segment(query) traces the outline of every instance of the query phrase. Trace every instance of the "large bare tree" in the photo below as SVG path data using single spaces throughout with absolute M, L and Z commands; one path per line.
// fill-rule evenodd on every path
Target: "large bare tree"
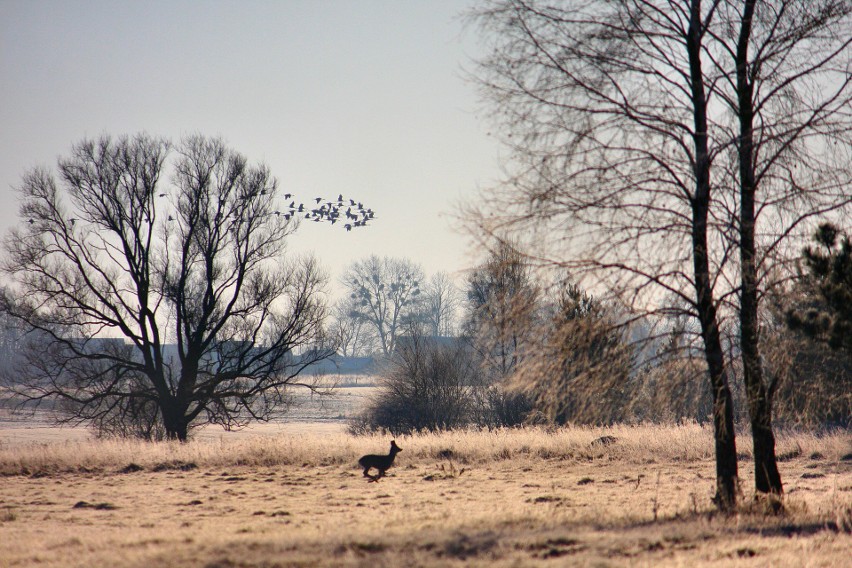
M 169 437 L 185 441 L 190 426 L 201 421 L 235 427 L 254 419 L 268 419 L 285 406 L 287 389 L 307 365 L 328 355 L 321 326 L 326 310 L 320 293 L 326 279 L 313 259 L 284 259 L 284 244 L 298 224 L 276 208 L 277 184 L 266 167 L 253 165 L 218 139 L 190 135 L 174 148 L 165 140 L 142 134 L 131 137 L 104 137 L 75 144 L 69 156 L 58 161 L 58 172 L 35 168 L 24 176 L 20 189 L 22 227 L 12 231 L 7 240 L 5 271 L 14 281 L 2 297 L 5 312 L 28 327 L 39 346 L 18 370 L 27 386 L 21 391 L 32 400 L 61 399 L 81 420 L 104 421 L 140 413 L 157 417 Z

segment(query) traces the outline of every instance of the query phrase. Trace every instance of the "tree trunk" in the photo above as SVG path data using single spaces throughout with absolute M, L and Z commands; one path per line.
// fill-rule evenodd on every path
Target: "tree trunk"
M 740 127 L 740 137 L 738 151 L 740 182 L 740 251 L 741 269 L 740 336 L 745 385 L 750 413 L 753 441 L 756 492 L 782 494 L 783 489 L 775 453 L 775 442 L 771 421 L 772 400 L 764 381 L 759 345 L 758 294 L 758 281 L 756 261 L 755 228 L 756 223 L 755 210 L 756 180 L 754 168 L 753 123 L 754 118 L 753 99 L 753 83 L 749 75 L 748 50 L 755 1 L 745 2 L 736 56 L 738 111 Z
M 724 357 L 717 320 L 716 309 L 712 298 L 706 249 L 706 213 L 704 219 L 704 232 L 700 230 L 701 224 L 696 224 L 693 233 L 694 261 L 696 281 L 697 304 L 713 399 L 713 416 L 716 462 L 716 494 L 713 500 L 721 511 L 732 511 L 735 507 L 739 490 L 737 458 L 733 414 L 733 402 L 724 361 Z
M 160 409 L 167 438 L 171 440 L 177 440 L 181 442 L 186 442 L 188 438 L 188 420 L 185 412 L 178 400 L 173 397 L 160 400 Z
M 714 501 L 720 510 L 729 511 L 735 509 L 738 492 L 738 469 L 733 418 L 733 404 L 726 371 L 710 274 L 707 235 L 711 188 L 710 181 L 710 159 L 708 149 L 707 104 L 701 61 L 701 45 L 704 32 L 701 16 L 701 0 L 693 0 L 691 4 L 691 17 L 687 40 L 687 49 L 689 57 L 694 126 L 693 140 L 695 148 L 695 193 L 692 200 L 692 247 L 696 303 L 713 397 L 713 416 L 716 459 L 716 493 Z

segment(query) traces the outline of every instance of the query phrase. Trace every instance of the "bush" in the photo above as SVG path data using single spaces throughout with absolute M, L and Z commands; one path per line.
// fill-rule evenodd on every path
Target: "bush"
M 446 430 L 471 425 L 478 413 L 480 395 L 483 390 L 478 359 L 473 356 L 468 342 L 459 339 L 424 337 L 416 333 L 399 339 L 396 352 L 379 378 L 379 392 L 363 413 L 350 424 L 350 432 L 357 433 L 385 429 L 396 435 L 413 432 Z
M 490 427 L 514 427 L 529 423 L 535 409 L 531 398 L 525 393 L 509 390 L 497 386 L 486 389 L 485 406 L 487 413 L 480 422 L 480 425 L 486 425 Z
M 543 326 L 542 334 L 511 379 L 513 388 L 529 397 L 536 411 L 549 421 L 558 424 L 609 424 L 628 421 L 631 415 L 631 404 L 636 394 L 636 385 L 631 376 L 633 352 L 624 335 L 624 329 L 613 323 L 605 308 L 584 298 L 586 304 L 575 307 L 566 300 L 549 327 Z
M 635 378 L 636 385 L 625 415 L 630 416 L 633 422 L 667 423 L 697 422 L 702 424 L 712 421 L 712 395 L 710 391 L 705 362 L 694 354 L 686 354 L 679 357 L 673 356 L 658 358 L 653 365 L 648 365 L 637 372 Z

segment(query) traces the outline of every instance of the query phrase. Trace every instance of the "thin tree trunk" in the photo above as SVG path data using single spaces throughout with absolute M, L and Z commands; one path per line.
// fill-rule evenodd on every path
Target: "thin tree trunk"
M 772 400 L 764 381 L 759 345 L 758 296 L 755 236 L 755 196 L 757 191 L 754 166 L 753 127 L 754 114 L 753 103 L 753 84 L 749 75 L 748 50 L 755 0 L 745 2 L 736 56 L 738 107 L 740 134 L 738 153 L 740 180 L 740 254 L 741 264 L 740 339 L 746 391 L 750 414 L 753 442 L 756 490 L 761 493 L 783 494 L 783 489 L 775 453 L 775 441 L 771 421 Z
M 701 204 L 693 207 L 699 220 L 703 215 L 703 222 L 695 222 L 693 233 L 693 249 L 698 311 L 704 345 L 705 357 L 707 361 L 713 401 L 713 416 L 716 462 L 716 494 L 714 500 L 720 510 L 729 511 L 734 510 L 739 491 L 738 470 L 733 414 L 733 402 L 724 361 L 724 357 L 710 283 L 706 243 L 706 209 L 700 214 Z
M 738 492 L 738 469 L 733 418 L 733 404 L 726 371 L 710 275 L 707 236 L 710 201 L 710 161 L 708 149 L 707 104 L 701 64 L 701 46 L 703 31 L 700 0 L 693 0 L 691 7 L 691 17 L 687 40 L 693 105 L 696 185 L 692 205 L 692 246 L 697 308 L 701 327 L 713 398 L 713 416 L 716 459 L 716 494 L 714 500 L 721 510 L 730 511 L 735 508 Z

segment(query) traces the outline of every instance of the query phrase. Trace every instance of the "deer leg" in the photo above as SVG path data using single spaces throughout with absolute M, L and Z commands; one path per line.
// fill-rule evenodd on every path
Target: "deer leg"
M 380 476 L 378 475 L 374 476 L 369 474 L 369 470 L 373 467 L 371 466 L 364 469 L 363 476 L 368 478 L 368 482 L 376 482 Z

